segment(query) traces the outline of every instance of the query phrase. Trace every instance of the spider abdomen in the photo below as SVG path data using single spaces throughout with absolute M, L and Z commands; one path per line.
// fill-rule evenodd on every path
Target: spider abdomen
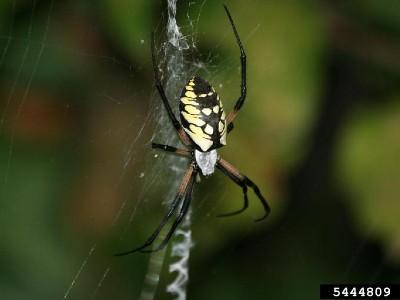
M 183 88 L 179 104 L 180 117 L 183 128 L 189 136 L 199 151 L 206 152 L 226 145 L 226 116 L 221 102 L 218 95 L 210 84 L 201 77 L 195 76 L 187 82 L 186 86 Z

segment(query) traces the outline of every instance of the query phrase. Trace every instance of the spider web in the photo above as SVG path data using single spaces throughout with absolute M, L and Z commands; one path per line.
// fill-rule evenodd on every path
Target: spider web
M 146 159 L 146 172 L 140 172 L 138 177 L 142 179 L 141 191 L 137 196 L 137 202 L 133 208 L 127 208 L 127 199 L 122 204 L 115 218 L 115 225 L 126 209 L 130 216 L 120 236 L 120 240 L 127 239 L 132 234 L 130 226 L 135 218 L 140 205 L 144 201 L 149 201 L 150 190 L 160 181 L 164 181 L 165 198 L 163 202 L 165 206 L 169 206 L 169 201 L 174 198 L 184 170 L 188 162 L 184 159 L 169 155 L 155 154 L 151 153 Z M 157 58 L 164 82 L 164 88 L 169 99 L 177 99 L 182 84 L 195 69 L 203 68 L 203 64 L 199 63 L 190 68 L 185 62 L 184 51 L 190 49 L 189 44 L 180 31 L 176 18 L 176 0 L 168 0 L 168 17 L 166 33 L 166 41 L 157 46 Z M 161 103 L 157 93 L 153 93 L 151 97 L 151 104 L 143 124 L 128 148 L 125 157 L 124 168 L 134 165 L 138 158 L 134 149 L 141 147 L 143 142 L 143 132 L 151 126 L 154 132 L 151 138 L 143 144 L 148 148 L 151 141 L 156 140 L 169 145 L 179 145 L 179 140 Z M 177 272 L 176 279 L 167 286 L 167 291 L 176 295 L 178 299 L 186 299 L 186 283 L 188 279 L 188 267 L 187 262 L 191 245 L 190 218 L 191 212 L 189 211 L 180 229 L 176 231 L 172 247 L 171 255 L 180 258 L 175 262 L 171 262 L 169 272 Z M 147 300 L 155 298 L 165 258 L 167 247 L 161 251 L 151 254 L 143 284 L 140 294 L 139 299 Z M 97 247 L 95 243 L 90 249 L 64 295 L 64 299 L 68 299 L 75 284 Z M 104 269 L 91 298 L 95 299 L 99 297 L 99 292 L 112 269 L 114 263 L 112 262 Z M 165 235 L 163 230 L 156 242 L 164 239 Z M 188 13 L 189 23 L 192 31 L 194 26 Z M 172 108 L 178 116 L 177 106 L 172 103 Z M 193 38 L 191 46 L 195 46 Z M 193 1 L 190 5 L 196 4 Z M 161 28 L 160 33 L 164 33 Z
M 152 212 L 144 210 L 152 202 L 163 202 L 165 212 L 170 200 L 174 198 L 187 163 L 186 159 L 149 150 L 152 141 L 179 146 L 179 141 L 155 89 L 136 92 L 137 87 L 125 88 L 125 94 L 119 96 L 113 87 L 106 86 L 92 96 L 108 109 L 123 106 L 130 110 L 129 101 L 138 94 L 146 96 L 150 105 L 142 115 L 136 113 L 131 116 L 132 120 L 115 126 L 108 123 L 98 134 L 102 136 L 117 135 L 122 132 L 121 154 L 114 163 L 118 167 L 112 189 L 123 190 L 127 181 L 135 181 L 121 197 L 122 201 L 114 211 L 108 225 L 108 231 L 117 231 L 117 243 L 122 249 L 136 246 L 130 241 L 140 221 Z M 64 6 L 53 0 L 47 2 L 34 0 L 23 3 L 17 0 L 9 1 L 10 20 L 7 30 L 1 33 L 0 68 L 7 71 L 10 67 L 8 60 L 18 63 L 12 66 L 13 71 L 3 92 L 5 96 L 1 106 L 0 133 L 6 133 L 11 119 L 22 120 L 41 79 L 40 73 L 50 64 L 49 52 L 58 52 L 70 59 L 85 60 L 82 70 L 92 67 L 120 69 L 129 79 L 139 76 L 136 70 L 150 64 L 150 41 L 145 39 L 137 43 L 148 48 L 148 60 L 134 67 L 128 62 L 92 49 L 79 48 L 60 43 L 57 34 L 63 34 L 59 27 L 61 23 L 57 17 Z M 43 286 L 43 281 L 53 276 L 58 280 L 46 293 L 50 299 L 109 299 L 112 294 L 120 265 L 136 259 L 131 257 L 115 258 L 111 255 L 121 249 L 108 248 L 103 236 L 90 235 L 87 241 L 82 242 L 78 249 L 69 249 L 72 254 L 56 254 L 53 263 L 57 269 L 45 274 L 38 281 L 38 286 Z M 211 57 L 206 64 L 193 57 L 186 61 L 185 56 L 196 54 L 198 25 L 206 0 L 180 5 L 186 12 L 185 26 L 178 26 L 176 18 L 177 0 L 167 0 L 167 21 L 158 23 L 156 52 L 168 99 L 177 99 L 184 82 L 199 69 L 209 73 L 205 66 L 211 67 Z M 171 258 L 166 257 L 166 248 L 149 256 L 147 266 L 142 266 L 144 278 L 136 278 L 132 290 L 126 282 L 119 285 L 126 294 L 137 294 L 138 299 L 155 299 L 165 260 L 169 263 L 168 271 L 172 273 L 165 285 L 165 290 L 178 299 L 186 299 L 186 284 L 188 280 L 188 262 L 190 250 L 194 243 L 191 238 L 191 209 L 171 242 Z M 12 128 L 4 143 L 6 151 L 1 183 L 4 198 L 8 197 L 13 188 L 12 175 L 19 158 L 19 128 Z M 10 299 L 26 298 L 35 299 L 45 298 L 42 290 L 35 293 L 27 287 L 27 295 L 17 289 L 5 291 L 4 296 Z M 17 12 L 22 6 L 30 21 L 22 28 L 15 28 L 20 17 Z M 67 114 L 74 109 L 74 101 L 67 100 L 63 111 Z M 94 198 L 98 209 L 107 209 L 110 203 Z M 72 156 L 79 157 L 83 151 L 82 145 L 75 145 L 76 151 Z M 156 197 L 154 190 L 163 191 L 161 200 Z M 89 11 L 92 4 L 85 1 L 81 4 Z M 172 102 L 172 108 L 178 116 L 177 104 Z M 42 249 L 38 249 L 37 255 L 30 260 L 37 260 Z M 43 247 L 57 247 L 48 242 Z M 67 192 L 66 202 L 70 200 L 71 193 Z M 35 272 L 35 265 L 26 271 Z M 85 218 L 90 218 L 92 212 L 88 211 Z M 95 146 L 97 142 L 89 141 L 89 145 Z M 24 201 L 32 201 L 27 194 Z M 156 243 L 163 239 L 163 231 Z M 154 218 L 153 227 L 160 219 Z M 86 185 L 90 181 L 80 178 Z M 15 224 L 10 224 L 8 228 L 14 228 Z M 149 153 L 143 158 L 143 152 Z M 47 163 L 52 159 L 46 158 Z

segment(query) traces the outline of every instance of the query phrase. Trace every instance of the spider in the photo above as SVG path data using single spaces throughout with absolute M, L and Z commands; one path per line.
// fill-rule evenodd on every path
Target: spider
M 192 197 L 192 193 L 196 176 L 201 172 L 203 176 L 208 176 L 214 173 L 216 167 L 243 189 L 244 206 L 236 211 L 219 215 L 219 217 L 232 216 L 243 212 L 248 206 L 247 188 L 251 187 L 265 209 L 265 215 L 255 221 L 260 221 L 267 217 L 270 211 L 270 207 L 255 183 L 241 173 L 231 164 L 218 155 L 217 149 L 226 145 L 226 136 L 233 128 L 233 122 L 242 106 L 246 97 L 246 55 L 233 20 L 228 9 L 224 4 L 225 10 L 240 50 L 241 74 L 241 94 L 236 103 L 233 110 L 226 116 L 221 102 L 213 87 L 205 80 L 198 76 L 192 77 L 186 84 L 181 93 L 179 108 L 181 122 L 178 121 L 171 108 L 165 93 L 156 64 L 154 49 L 154 32 L 152 36 L 151 46 L 152 60 L 156 87 L 170 119 L 181 141 L 187 148 L 179 149 L 165 144 L 152 143 L 152 148 L 159 149 L 189 158 L 190 162 L 181 182 L 177 195 L 170 205 L 169 210 L 153 233 L 143 245 L 132 250 L 116 254 L 117 257 L 137 252 L 148 253 L 163 249 L 168 243 L 173 234 L 187 213 Z M 168 221 L 177 211 L 180 206 L 180 210 L 165 238 L 155 249 L 147 249 L 155 240 Z

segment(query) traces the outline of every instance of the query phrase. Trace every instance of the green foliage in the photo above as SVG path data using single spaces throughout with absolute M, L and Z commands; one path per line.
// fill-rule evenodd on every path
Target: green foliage
M 400 208 L 399 196 L 400 176 L 400 162 L 399 158 L 400 148 L 400 108 L 398 95 L 392 101 L 384 106 L 360 109 L 354 117 L 349 120 L 339 144 L 337 167 L 337 175 L 341 184 L 351 196 L 349 204 L 360 234 L 382 240 L 386 243 L 389 256 L 398 246 L 398 239 L 400 232 L 399 212 Z
M 110 0 L 101 0 L 99 4 L 99 13 L 102 17 L 108 33 L 112 39 L 123 52 L 126 55 L 137 60 L 149 59 L 148 55 L 150 36 L 153 29 L 153 21 L 155 1 L 137 0 L 133 1 L 127 0 L 116 1 Z

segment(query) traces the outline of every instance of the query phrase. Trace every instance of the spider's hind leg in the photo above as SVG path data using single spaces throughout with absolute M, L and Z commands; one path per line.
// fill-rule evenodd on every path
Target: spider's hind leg
M 227 129 L 227 133 L 229 133 L 234 129 L 234 125 L 232 121 L 230 124 L 229 122 Z
M 216 216 L 219 217 L 227 217 L 236 215 L 241 213 L 247 209 L 249 207 L 248 206 L 247 185 L 245 184 L 243 180 L 241 180 L 237 177 L 233 176 L 234 175 L 230 173 L 225 170 L 226 169 L 220 168 L 224 174 L 228 176 L 230 178 L 237 184 L 242 187 L 242 189 L 244 200 L 243 207 L 240 209 L 239 210 L 228 213 L 220 214 Z
M 243 208 L 237 211 L 230 213 L 219 215 L 223 217 L 235 215 L 244 211 L 248 207 L 247 188 L 248 187 L 252 188 L 254 192 L 259 199 L 264 208 L 265 214 L 260 218 L 256 219 L 256 221 L 260 221 L 264 219 L 268 216 L 270 212 L 270 208 L 266 200 L 261 193 L 257 185 L 247 177 L 243 175 L 234 167 L 224 159 L 220 158 L 217 163 L 217 167 L 226 175 L 230 178 L 237 184 L 242 187 L 244 198 L 244 204 Z
M 181 201 L 182 197 L 178 197 L 180 196 L 178 194 L 172 203 L 168 212 L 164 217 L 159 225 L 153 233 L 146 241 L 143 245 L 134 249 L 127 251 L 115 254 L 115 256 L 124 256 L 135 252 L 139 252 L 143 250 L 145 248 L 151 245 L 158 236 L 161 231 L 171 217 L 177 209 L 178 205 Z
M 182 207 L 176 219 L 172 225 L 165 238 L 156 248 L 150 250 L 144 249 L 139 251 L 143 253 L 150 253 L 158 251 L 164 248 L 168 243 L 176 229 L 180 224 L 182 222 L 188 211 L 192 197 L 192 194 L 193 188 L 195 181 L 194 179 L 195 175 L 194 175 L 189 184 L 188 190 L 186 194 L 183 202 Z
M 164 217 L 159 225 L 150 237 L 146 241 L 143 245 L 134 249 L 127 251 L 115 254 L 115 256 L 124 256 L 136 252 L 152 252 L 160 250 L 165 246 L 168 241 L 170 236 L 167 241 L 164 240 L 161 245 L 157 247 L 154 251 L 145 251 L 144 249 L 152 244 L 155 240 L 168 221 L 172 216 L 175 212 L 182 200 L 185 196 L 185 199 L 182 207 L 184 207 L 185 207 L 186 200 L 188 192 L 192 193 L 191 192 L 193 185 L 195 174 L 193 165 L 190 165 L 183 178 L 177 195 L 174 200 L 171 204 L 168 213 Z M 170 230 L 169 234 L 172 236 L 171 230 L 175 230 L 179 223 L 175 225 L 176 221 L 175 221 Z M 181 213 L 182 213 L 183 208 L 182 208 Z

